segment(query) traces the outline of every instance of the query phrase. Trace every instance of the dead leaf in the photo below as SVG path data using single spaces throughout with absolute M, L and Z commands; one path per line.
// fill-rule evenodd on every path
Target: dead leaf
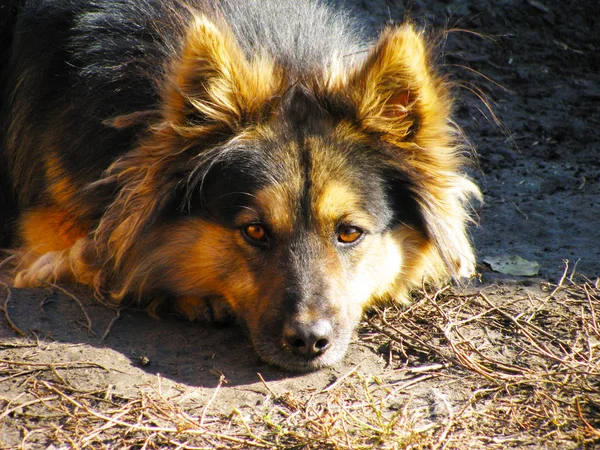
M 482 261 L 490 266 L 493 271 L 508 275 L 519 276 L 534 276 L 538 274 L 540 267 L 539 263 L 535 261 L 529 261 L 524 259 L 517 255 L 503 255 L 496 257 L 484 257 Z

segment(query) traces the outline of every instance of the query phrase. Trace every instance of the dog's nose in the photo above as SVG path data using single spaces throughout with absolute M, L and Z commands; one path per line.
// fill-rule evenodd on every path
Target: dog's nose
M 318 356 L 324 353 L 331 346 L 333 331 L 332 324 L 327 320 L 321 319 L 314 322 L 308 323 L 296 321 L 291 321 L 286 324 L 283 331 L 283 338 L 285 343 L 294 354 L 309 358 Z

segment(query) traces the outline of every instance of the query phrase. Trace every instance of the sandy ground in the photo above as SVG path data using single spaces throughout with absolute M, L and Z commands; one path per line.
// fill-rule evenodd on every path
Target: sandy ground
M 480 262 L 488 256 L 517 255 L 540 264 L 539 276 L 526 278 L 496 274 L 481 264 L 481 284 L 474 282 L 471 289 L 489 288 L 494 301 L 501 303 L 525 292 L 539 293 L 542 280 L 556 281 L 564 270 L 564 258 L 577 265 L 577 271 L 591 279 L 600 275 L 600 112 L 600 33 L 595 23 L 600 15 L 600 5 L 594 0 L 567 2 L 556 0 L 533 0 L 361 1 L 343 1 L 360 15 L 366 26 L 375 31 L 388 22 L 400 22 L 407 16 L 428 27 L 457 30 L 448 34 L 443 47 L 443 68 L 456 82 L 461 100 L 456 115 L 477 151 L 479 162 L 472 172 L 485 194 L 485 204 L 479 209 L 480 225 L 472 231 Z M 38 364 L 83 363 L 62 374 L 72 386 L 110 390 L 111 395 L 129 398 L 157 383 L 158 373 L 164 394 L 179 392 L 193 411 L 208 403 L 222 374 L 227 381 L 210 409 L 228 415 L 234 407 L 241 411 L 259 409 L 267 391 L 259 372 L 273 392 L 311 393 L 322 389 L 352 370 L 393 382 L 401 382 L 407 373 L 398 371 L 407 361 L 400 358 L 391 364 L 387 352 L 366 328 L 357 335 L 344 362 L 337 367 L 310 374 L 292 375 L 268 366 L 258 360 L 244 335 L 235 326 L 223 327 L 183 322 L 172 316 L 157 322 L 141 311 L 125 310 L 118 312 L 101 305 L 85 290 L 68 288 L 77 299 L 58 290 L 13 290 L 6 309 L 15 326 L 27 334 L 27 338 L 20 337 L 4 320 L 0 327 L 0 361 L 27 361 Z M 471 387 L 457 383 L 445 385 L 424 383 L 412 393 L 417 403 L 427 404 L 433 421 L 444 397 L 456 401 L 469 396 Z M 13 418 L 7 422 L 0 419 L 0 447 L 19 447 L 26 419 Z M 23 392 L 23 377 L 0 378 L 0 391 L 4 402 Z M 0 303 L 5 302 L 7 292 L 0 288 Z M 496 122 L 484 103 L 488 103 L 500 122 Z M 47 447 L 47 440 L 30 446 Z M 446 397 L 431 394 L 441 389 Z

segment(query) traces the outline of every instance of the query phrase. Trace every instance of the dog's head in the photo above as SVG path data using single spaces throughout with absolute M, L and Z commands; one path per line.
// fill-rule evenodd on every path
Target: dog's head
M 410 26 L 386 30 L 366 57 L 355 59 L 333 56 L 328 65 L 304 74 L 291 73 L 266 54 L 246 56 L 226 29 L 201 18 L 195 21 L 164 85 L 162 118 L 139 148 L 114 164 L 109 176 L 123 186 L 117 199 L 105 215 L 96 234 L 99 245 L 105 252 L 117 296 L 158 292 L 187 298 L 220 297 L 248 330 L 256 350 L 266 361 L 293 370 L 309 370 L 332 364 L 344 355 L 349 341 L 365 307 L 377 301 L 405 300 L 409 290 L 423 281 L 466 275 L 473 271 L 473 254 L 465 233 L 466 201 L 479 190 L 460 173 L 462 161 L 457 144 L 457 134 L 449 119 L 450 101 L 445 83 L 430 69 L 423 40 Z

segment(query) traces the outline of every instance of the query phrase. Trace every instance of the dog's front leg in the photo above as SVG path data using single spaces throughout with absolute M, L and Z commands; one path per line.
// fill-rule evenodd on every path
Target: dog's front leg
M 175 309 L 191 321 L 206 321 L 223 324 L 230 323 L 234 317 L 231 310 L 223 298 L 214 296 L 206 297 L 183 296 L 177 298 L 174 303 Z

